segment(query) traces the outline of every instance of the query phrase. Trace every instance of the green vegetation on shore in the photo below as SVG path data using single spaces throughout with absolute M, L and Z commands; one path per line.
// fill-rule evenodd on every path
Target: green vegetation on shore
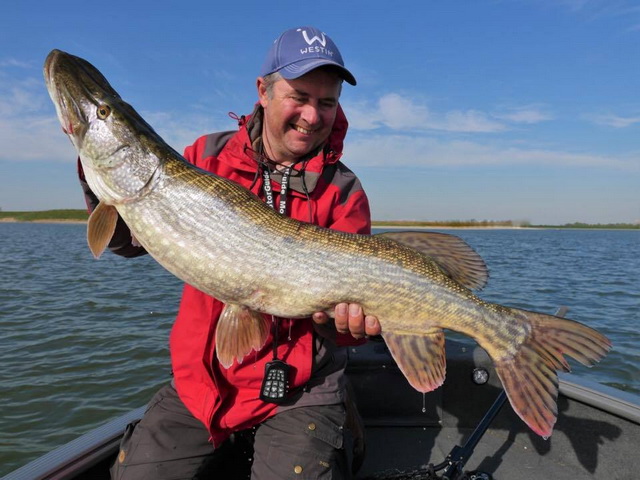
M 47 221 L 86 221 L 88 218 L 88 214 L 86 210 L 66 209 L 59 209 L 55 210 L 35 211 L 0 211 L 0 221 L 16 221 L 20 222 Z
M 532 228 L 559 229 L 633 229 L 640 230 L 640 223 L 590 224 L 578 222 L 561 225 L 537 225 L 526 222 L 484 220 L 480 221 L 476 220 L 467 220 L 429 221 L 372 221 L 372 227 L 401 227 L 405 228 L 418 227 L 443 228 Z
M 421 221 L 400 220 L 396 221 L 372 221 L 372 227 L 386 227 L 390 226 L 395 227 L 439 227 L 462 228 L 510 228 L 521 227 L 525 228 L 530 226 L 529 224 L 520 222 L 484 220 L 480 221 L 474 220 L 458 220 L 436 221 Z
M 575 222 L 573 223 L 567 224 L 559 226 L 551 225 L 536 225 L 535 228 L 553 228 L 576 229 L 633 229 L 640 230 L 640 223 L 629 224 L 625 223 L 594 224 L 590 224 L 579 222 Z
M 377 227 L 391 227 L 414 228 L 419 227 L 442 228 L 538 228 L 589 229 L 640 229 L 640 223 L 590 224 L 578 222 L 562 225 L 535 225 L 525 222 L 483 220 L 479 221 L 473 220 L 424 221 L 399 220 L 393 221 L 373 221 L 372 226 Z M 57 210 L 33 211 L 0 211 L 0 221 L 33 222 L 45 222 L 84 221 L 88 220 L 88 214 L 85 210 L 67 209 L 59 209 Z

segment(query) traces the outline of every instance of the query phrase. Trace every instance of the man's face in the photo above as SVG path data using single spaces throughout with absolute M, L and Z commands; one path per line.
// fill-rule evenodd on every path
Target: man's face
M 258 90 L 260 102 L 264 109 L 263 143 L 267 153 L 275 162 L 287 164 L 295 161 L 323 144 L 330 134 L 336 114 L 341 87 L 341 81 L 337 74 L 328 70 L 316 69 L 294 80 L 280 79 L 273 84 L 271 95 L 267 93 L 263 78 L 258 79 Z

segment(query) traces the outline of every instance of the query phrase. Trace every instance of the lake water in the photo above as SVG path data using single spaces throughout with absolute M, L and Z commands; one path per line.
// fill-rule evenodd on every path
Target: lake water
M 86 245 L 86 226 L 77 224 L 0 223 L 0 470 L 0 476 L 114 417 L 146 403 L 158 387 L 170 380 L 168 336 L 180 298 L 181 282 L 158 266 L 149 256 L 128 260 L 108 253 L 95 262 Z M 485 258 L 492 276 L 481 296 L 489 301 L 552 314 L 560 304 L 571 308 L 568 316 L 599 329 L 614 342 L 614 350 L 596 367 L 590 370 L 572 362 L 575 372 L 601 383 L 640 394 L 640 231 L 558 230 L 448 230 L 466 240 Z

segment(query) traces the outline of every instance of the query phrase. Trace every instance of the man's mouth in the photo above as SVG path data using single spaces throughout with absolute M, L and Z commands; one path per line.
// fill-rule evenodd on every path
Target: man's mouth
M 304 135 L 309 135 L 313 133 L 315 131 L 313 130 L 306 129 L 298 125 L 296 125 L 292 124 L 291 127 L 298 132 Z

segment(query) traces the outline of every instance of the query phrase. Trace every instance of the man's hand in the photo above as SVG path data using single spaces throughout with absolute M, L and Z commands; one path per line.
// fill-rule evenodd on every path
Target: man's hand
M 381 328 L 377 318 L 369 315 L 365 315 L 360 304 L 354 304 L 341 303 L 336 305 L 335 310 L 335 326 L 337 331 L 344 334 L 349 333 L 356 339 L 362 338 L 366 335 L 372 336 L 381 334 Z M 322 325 L 328 323 L 331 319 L 323 312 L 316 312 L 312 317 L 315 322 Z

